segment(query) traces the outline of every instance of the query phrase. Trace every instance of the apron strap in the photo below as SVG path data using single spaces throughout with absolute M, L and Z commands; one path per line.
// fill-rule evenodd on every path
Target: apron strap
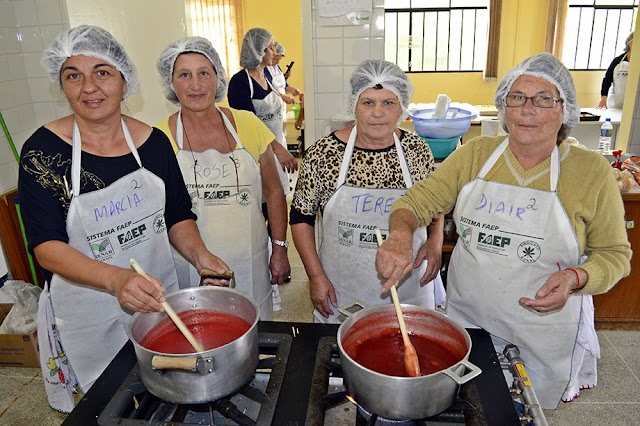
M 236 142 L 237 146 L 239 146 L 241 150 L 244 148 L 231 122 L 230 121 L 217 105 L 215 107 L 222 117 L 223 122 L 229 131 Z M 179 110 L 178 115 L 176 121 L 176 143 L 180 150 L 184 150 L 183 132 L 183 123 L 181 117 L 181 110 Z
M 72 196 L 79 195 L 80 193 L 81 151 L 81 138 L 78 126 L 76 121 L 74 118 L 72 134 Z M 130 150 L 141 169 L 142 167 L 141 161 L 127 125 L 123 118 L 121 116 L 121 124 L 126 142 Z
M 354 125 L 348 140 L 340 170 L 340 172 L 336 186 L 336 189 L 340 187 L 345 181 L 351 158 L 354 150 L 357 134 L 357 125 Z M 397 136 L 394 131 L 393 136 L 394 140 L 394 144 L 396 148 L 406 188 L 412 187 L 413 183 L 402 147 L 398 137 Z
M 253 87 L 253 83 L 250 74 L 249 74 L 247 69 L 245 68 L 244 70 L 247 76 L 249 85 L 250 93 L 250 98 L 253 98 L 254 92 Z
M 556 192 L 560 171 L 560 159 L 558 146 L 556 145 L 552 151 L 550 163 L 550 192 Z M 499 158 L 505 151 L 509 143 L 509 137 L 507 137 L 494 151 L 485 163 L 479 172 L 477 178 L 483 179 L 489 171 L 495 164 Z

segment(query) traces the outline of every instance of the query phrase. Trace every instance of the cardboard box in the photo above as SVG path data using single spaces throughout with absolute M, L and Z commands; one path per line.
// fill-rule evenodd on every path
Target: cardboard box
M 40 367 L 37 334 L 37 327 L 28 334 L 0 334 L 0 366 L 17 367 Z M 14 304 L 0 304 L 0 324 L 2 323 Z

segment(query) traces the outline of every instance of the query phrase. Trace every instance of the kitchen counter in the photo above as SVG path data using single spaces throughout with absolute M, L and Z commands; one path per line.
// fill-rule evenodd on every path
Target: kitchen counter
M 640 190 L 636 189 L 630 192 L 622 194 L 625 210 L 625 218 L 627 225 L 627 233 L 634 254 L 631 261 L 631 270 L 630 275 L 620 281 L 607 293 L 594 296 L 595 318 L 597 325 L 602 329 L 640 329 L 640 291 L 637 284 L 640 280 L 640 235 Z

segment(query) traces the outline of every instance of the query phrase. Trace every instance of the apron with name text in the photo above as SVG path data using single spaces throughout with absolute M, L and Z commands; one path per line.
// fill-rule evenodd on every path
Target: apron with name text
M 492 334 L 497 351 L 501 352 L 507 342 L 519 348 L 539 401 L 544 409 L 555 409 L 568 385 L 572 374 L 572 361 L 582 315 L 594 315 L 583 311 L 583 301 L 588 295 L 572 295 L 560 311 L 542 314 L 520 305 L 519 297 L 535 298 L 535 294 L 551 275 L 561 269 L 577 266 L 580 258 L 578 242 L 570 222 L 556 192 L 560 169 L 559 153 L 556 146 L 551 156 L 550 179 L 550 191 L 517 186 L 483 180 L 486 175 L 508 147 L 508 137 L 493 153 L 481 169 L 476 179 L 465 185 L 459 193 L 454 213 L 454 218 L 459 238 L 451 258 L 447 292 L 447 314 L 466 327 L 480 327 Z
M 260 319 L 265 320 L 272 320 L 272 311 L 271 287 L 269 279 L 269 266 L 268 237 L 265 222 L 261 210 L 262 189 L 260 172 L 258 164 L 241 143 L 233 126 L 217 106 L 227 129 L 236 141 L 237 147 L 232 152 L 222 153 L 214 149 L 208 149 L 203 152 L 196 152 L 185 150 L 183 144 L 183 127 L 180 111 L 176 123 L 176 142 L 179 148 L 177 156 L 184 180 L 192 200 L 192 209 L 198 216 L 197 223 L 201 236 L 209 251 L 222 258 L 235 274 L 236 289 L 252 297 L 260 305 Z M 191 286 L 197 286 L 200 278 L 196 269 L 174 250 L 174 258 L 181 285 L 186 281 Z
M 334 287 L 339 307 L 358 301 L 368 306 L 374 306 L 392 302 L 389 293 L 382 294 L 380 290 L 383 282 L 377 273 L 375 263 L 377 244 L 375 229 L 379 228 L 384 239 L 388 234 L 388 219 L 393 202 L 404 194 L 413 184 L 399 139 L 394 132 L 394 140 L 406 188 L 390 189 L 380 189 L 356 187 L 345 184 L 346 177 L 356 140 L 357 126 L 354 126 L 347 144 L 335 192 L 325 206 L 322 218 L 322 240 L 320 244 L 319 255 L 325 274 Z M 432 309 L 444 302 L 444 289 L 439 273 L 436 279 L 421 287 L 419 282 L 427 267 L 426 260 L 398 284 L 398 293 L 400 302 Z M 424 226 L 416 230 L 413 237 L 413 250 L 414 256 L 427 239 L 427 231 Z M 326 319 L 314 309 L 314 322 L 327 323 L 338 323 L 340 315 L 333 307 L 334 315 Z
M 74 121 L 72 156 L 72 198 L 67 219 L 68 244 L 90 258 L 123 268 L 130 268 L 130 259 L 135 258 L 142 267 L 162 283 L 166 294 L 178 289 L 176 273 L 171 253 L 164 215 L 165 201 L 165 185 L 161 178 L 143 168 L 139 155 L 124 120 L 121 121 L 127 143 L 140 168 L 122 177 L 105 188 L 80 195 L 81 159 L 82 155 L 80 133 Z M 123 309 L 115 295 L 107 291 L 74 283 L 54 274 L 50 287 L 51 299 L 56 322 L 67 357 L 78 378 L 82 391 L 87 391 L 127 341 L 127 328 L 132 313 Z

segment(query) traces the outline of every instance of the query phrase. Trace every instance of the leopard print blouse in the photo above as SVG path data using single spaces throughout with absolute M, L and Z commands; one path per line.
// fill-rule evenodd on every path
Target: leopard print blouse
M 346 142 L 339 140 L 334 133 L 318 141 L 306 151 L 299 173 L 291 208 L 290 225 L 303 222 L 313 225 L 318 211 L 322 212 L 327 202 L 334 193 L 346 147 Z M 355 147 L 346 178 L 346 185 L 371 188 L 406 188 L 403 177 L 395 145 L 380 150 L 366 149 Z M 427 143 L 416 134 L 401 130 L 400 140 L 412 179 L 415 183 L 424 179 L 435 169 L 433 155 Z

